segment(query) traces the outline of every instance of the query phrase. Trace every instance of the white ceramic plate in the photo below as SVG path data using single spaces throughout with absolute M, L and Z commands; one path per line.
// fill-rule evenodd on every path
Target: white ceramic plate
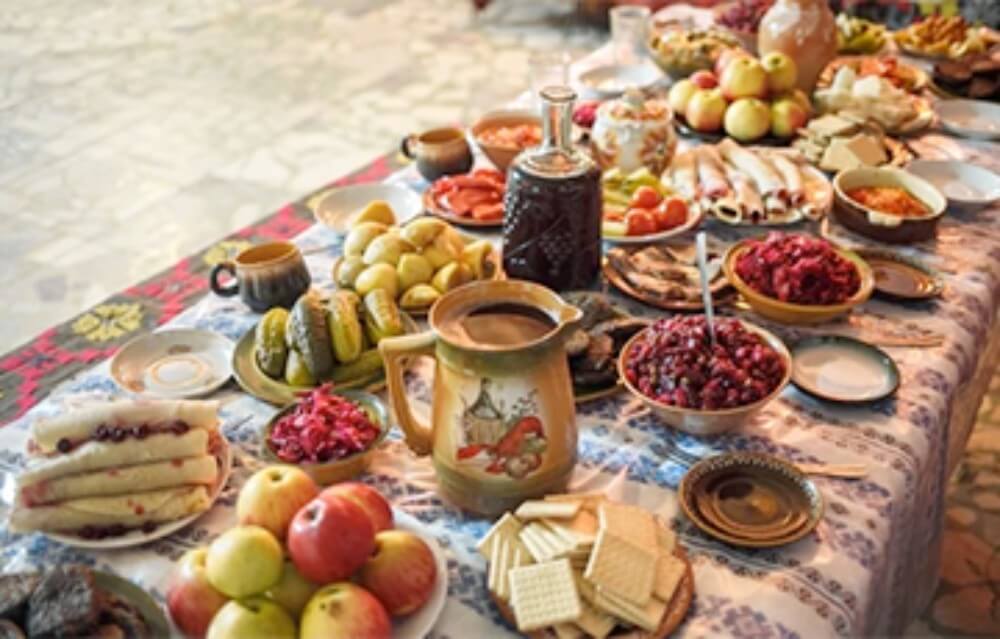
M 423 207 L 420 196 L 415 192 L 404 186 L 394 184 L 379 183 L 336 187 L 326 191 L 310 199 L 309 204 L 317 221 L 341 234 L 346 233 L 354 216 L 361 212 L 367 204 L 375 200 L 384 200 L 390 205 L 396 217 L 397 224 L 401 225 L 421 214 Z
M 863 403 L 881 399 L 894 393 L 900 382 L 898 369 L 891 357 L 879 348 L 858 340 L 838 335 L 818 335 L 803 339 L 792 347 L 792 383 L 801 390 L 817 398 L 843 403 Z
M 958 99 L 960 100 L 945 100 L 937 103 L 936 110 L 943 128 L 957 135 L 969 138 L 991 140 L 1000 139 L 1000 105 L 976 100 Z
M 948 200 L 950 206 L 960 211 L 971 212 L 982 209 L 1000 201 L 1000 176 L 984 167 L 964 162 L 956 161 L 916 160 L 907 165 L 906 170 L 933 184 Z
M 72 547 L 87 549 L 97 549 L 101 550 L 122 548 L 138 546 L 167 536 L 185 527 L 210 511 L 212 506 L 222 492 L 229 478 L 232 468 L 232 452 L 228 441 L 220 433 L 221 448 L 217 456 L 220 466 L 219 480 L 209 493 L 210 503 L 209 508 L 202 512 L 194 514 L 184 518 L 158 525 L 156 529 L 148 533 L 138 530 L 134 530 L 122 535 L 97 540 L 85 539 L 80 536 L 48 532 L 42 533 L 51 539 Z
M 634 86 L 640 89 L 648 88 L 654 84 L 662 77 L 662 73 L 654 66 L 647 64 L 640 64 L 636 65 L 610 65 L 596 67 L 581 74 L 579 80 L 585 89 L 601 98 L 612 98 L 622 95 L 626 88 Z
M 393 639 L 423 639 L 433 628 L 441 614 L 446 603 L 448 590 L 448 570 L 446 558 L 436 540 L 421 531 L 422 525 L 417 519 L 394 507 L 393 512 L 395 527 L 412 533 L 420 537 L 428 546 L 434 556 L 437 569 L 437 579 L 432 593 L 429 599 L 419 610 L 408 616 L 394 621 L 393 628 Z
M 142 396 L 174 399 L 207 395 L 225 384 L 232 373 L 230 366 L 234 344 L 223 336 L 213 332 L 194 329 L 169 329 L 139 336 L 129 341 L 115 354 L 110 363 L 111 377 L 124 390 Z
M 612 236 L 602 235 L 602 239 L 612 244 L 628 245 L 637 244 L 650 244 L 678 236 L 695 228 L 699 225 L 704 216 L 703 212 L 696 207 L 689 207 L 688 218 L 684 223 L 678 226 L 668 230 L 641 236 Z

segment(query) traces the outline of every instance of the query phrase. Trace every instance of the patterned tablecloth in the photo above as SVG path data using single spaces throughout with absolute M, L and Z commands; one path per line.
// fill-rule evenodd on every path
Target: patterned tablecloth
M 981 378 L 995 367 L 999 340 L 991 339 L 1000 291 L 1000 209 L 972 215 L 948 214 L 935 241 L 903 250 L 941 271 L 947 288 L 939 300 L 906 306 L 870 301 L 851 319 L 819 328 L 878 341 L 887 334 L 918 335 L 934 332 L 944 336 L 944 345 L 932 348 L 887 348 L 901 369 L 902 385 L 896 397 L 858 409 L 822 404 L 790 388 L 748 424 L 730 434 L 705 439 L 678 433 L 663 425 L 626 394 L 589 403 L 578 408 L 579 460 L 571 486 L 578 491 L 601 489 L 614 498 L 638 504 L 668 518 L 691 555 L 696 577 L 696 600 L 678 636 L 815 637 L 899 632 L 929 597 L 936 579 L 944 490 L 951 458 L 964 445 L 983 387 Z M 684 472 L 699 459 L 729 450 L 765 451 L 798 462 L 863 462 L 871 469 L 865 480 L 816 479 L 828 505 L 822 522 L 809 537 L 785 548 L 741 551 L 702 535 L 679 513 L 675 491 Z M 491 522 L 462 512 L 439 499 L 429 459 L 413 456 L 395 431 L 378 454 L 366 480 L 392 499 L 394 505 L 415 516 L 447 552 L 449 600 L 433 634 L 442 637 L 505 636 L 512 633 L 491 604 L 485 588 L 485 563 L 473 547 Z M 76 560 L 121 573 L 162 599 L 172 563 L 187 549 L 204 543 L 233 523 L 235 494 L 248 475 L 262 465 L 258 458 L 259 430 L 276 409 L 229 385 L 216 395 L 223 401 L 223 432 L 235 445 L 236 467 L 227 489 L 211 511 L 183 531 L 137 549 L 101 552 L 80 551 L 36 535 L 18 536 L 0 527 L 2 568 L 8 570 Z M 13 473 L 22 465 L 27 428 L 32 419 L 62 411 L 82 400 L 119 394 L 104 362 L 68 381 L 17 421 L 0 430 L 0 464 L 5 502 L 10 503 Z M 259 319 L 238 302 L 209 295 L 167 324 L 215 330 L 236 340 Z M 925 156 L 966 157 L 1000 171 L 1000 146 L 929 135 L 914 144 Z M 306 258 L 316 286 L 329 290 L 331 263 L 341 248 L 331 230 L 313 226 L 295 239 L 302 249 L 330 247 Z M 409 379 L 411 395 L 426 404 L 430 366 L 424 361 Z M 409 168 L 389 178 L 420 189 L 426 186 Z M 622 298 L 622 304 L 645 316 L 658 314 Z M 772 327 L 789 340 L 806 331 Z M 734 238 L 734 232 L 709 225 L 713 234 Z

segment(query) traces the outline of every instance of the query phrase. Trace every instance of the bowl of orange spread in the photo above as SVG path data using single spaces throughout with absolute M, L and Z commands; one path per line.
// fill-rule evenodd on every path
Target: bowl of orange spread
M 525 111 L 504 110 L 487 113 L 471 127 L 471 136 L 475 143 L 500 171 L 505 172 L 511 161 L 525 148 L 537 146 L 541 143 L 541 120 L 538 115 Z
M 902 169 L 865 167 L 842 171 L 833 179 L 834 195 L 833 218 L 847 228 L 859 234 L 879 241 L 898 244 L 924 241 L 934 237 L 938 223 L 946 210 L 947 200 L 931 183 Z

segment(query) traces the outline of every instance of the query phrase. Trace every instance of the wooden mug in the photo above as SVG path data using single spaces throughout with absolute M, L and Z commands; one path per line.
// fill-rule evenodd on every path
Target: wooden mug
M 468 172 L 473 164 L 473 156 L 463 130 L 452 127 L 429 130 L 419 134 L 413 134 L 404 138 L 401 143 L 401 152 L 407 157 L 416 161 L 418 171 L 427 181 L 433 181 L 444 175 L 458 174 Z
M 290 308 L 299 297 L 309 289 L 311 278 L 301 253 L 295 245 L 289 242 L 272 242 L 248 248 L 239 253 L 233 260 L 228 260 L 215 265 L 210 273 L 209 280 L 212 290 L 220 296 L 229 297 L 239 294 L 244 302 L 255 312 L 264 312 L 274 307 Z M 228 272 L 235 280 L 225 285 L 219 283 L 219 274 Z

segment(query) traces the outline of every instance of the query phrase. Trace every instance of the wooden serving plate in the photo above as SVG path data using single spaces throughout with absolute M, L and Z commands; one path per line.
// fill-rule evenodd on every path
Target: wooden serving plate
M 674 632 L 684 620 L 690 608 L 694 598 L 694 577 L 692 567 L 685 550 L 679 546 L 675 546 L 674 555 L 686 563 L 686 569 L 662 618 L 659 626 L 654 632 L 648 632 L 641 629 L 625 629 L 619 626 L 608 636 L 617 639 L 664 639 Z M 487 588 L 491 599 L 506 622 L 516 629 L 516 621 L 512 610 L 509 605 L 498 598 Z M 523 634 L 532 639 L 556 639 L 556 633 L 548 628 Z
M 432 215 L 457 226 L 473 228 L 498 228 L 503 226 L 503 218 L 495 220 L 478 220 L 470 216 L 466 216 L 458 215 L 438 201 L 431 191 L 431 189 L 427 189 L 423 194 L 422 198 L 425 211 Z

